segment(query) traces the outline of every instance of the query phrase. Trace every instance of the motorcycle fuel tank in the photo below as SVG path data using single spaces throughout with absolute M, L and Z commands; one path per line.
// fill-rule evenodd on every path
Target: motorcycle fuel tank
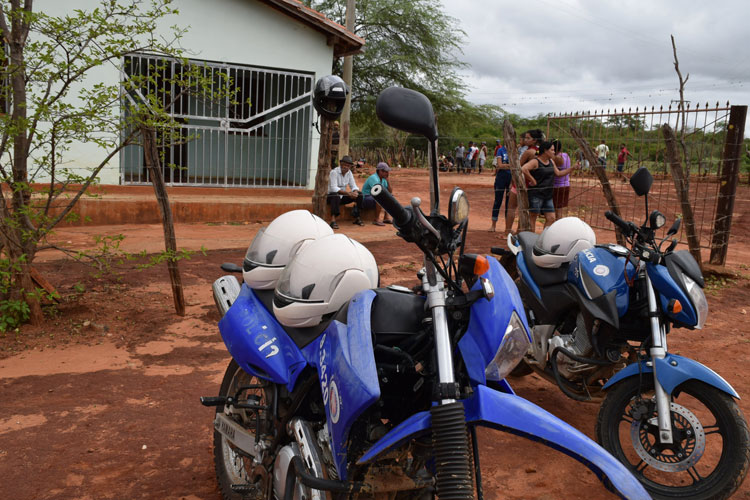
M 626 266 L 626 256 L 618 255 L 606 247 L 595 247 L 580 252 L 575 256 L 569 268 L 568 275 L 568 281 L 573 284 L 587 297 L 592 300 L 616 290 L 616 304 L 619 316 L 623 316 L 627 311 L 629 304 L 629 287 L 625 277 L 632 280 L 636 273 L 635 265 L 628 261 Z

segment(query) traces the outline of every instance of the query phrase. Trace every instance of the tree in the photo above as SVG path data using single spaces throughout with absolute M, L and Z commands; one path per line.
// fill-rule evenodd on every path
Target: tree
M 156 26 L 166 17 L 177 13 L 169 0 L 103 0 L 99 7 L 89 11 L 71 9 L 69 15 L 57 17 L 34 11 L 33 0 L 11 0 L 0 3 L 0 26 L 9 56 L 0 69 L 0 98 L 4 98 L 9 112 L 0 116 L 0 179 L 3 199 L 0 216 L 0 314 L 12 310 L 22 320 L 41 321 L 40 292 L 35 289 L 30 274 L 30 267 L 37 252 L 45 247 L 45 239 L 59 222 L 74 216 L 73 206 L 97 180 L 100 172 L 125 146 L 138 143 L 145 131 L 153 131 L 161 144 L 182 140 L 168 109 L 180 99 L 164 90 L 172 87 L 164 82 L 177 80 L 180 95 L 192 91 L 205 94 L 206 75 L 183 60 L 180 74 L 168 74 L 151 63 L 149 72 L 127 71 L 121 67 L 131 53 L 149 53 L 172 58 L 180 55 L 178 43 L 185 30 L 171 28 L 166 39 Z M 101 153 L 100 162 L 88 167 L 70 164 L 67 154 L 75 144 L 94 144 Z M 122 84 L 106 85 L 90 76 L 103 67 L 122 70 L 127 77 Z M 180 84 L 180 79 L 192 77 L 191 84 Z M 121 105 L 128 111 L 121 117 Z
M 396 85 L 413 89 L 425 94 L 430 100 L 438 116 L 447 111 L 456 110 L 465 103 L 463 98 L 466 87 L 456 71 L 466 65 L 457 59 L 454 54 L 459 53 L 465 34 L 459 27 L 458 21 L 443 12 L 439 3 L 429 0 L 358 0 L 354 32 L 365 39 L 365 51 L 353 58 L 352 107 L 352 125 L 359 128 L 375 121 L 374 102 L 381 91 L 390 86 Z M 313 8 L 324 13 L 333 20 L 344 24 L 346 4 L 345 0 L 324 0 L 312 2 Z M 334 64 L 333 72 L 341 75 L 340 60 Z

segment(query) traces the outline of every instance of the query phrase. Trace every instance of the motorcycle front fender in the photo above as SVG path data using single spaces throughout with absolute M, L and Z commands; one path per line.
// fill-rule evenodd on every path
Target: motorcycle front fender
M 641 373 L 653 373 L 656 366 L 656 378 L 668 394 L 672 393 L 677 386 L 690 379 L 696 379 L 714 387 L 737 399 L 741 399 L 738 394 L 729 383 L 714 371 L 697 361 L 674 354 L 669 353 L 662 359 L 652 359 L 653 366 L 647 366 L 648 360 L 644 360 L 639 363 L 634 363 L 621 370 L 602 387 L 606 390 L 623 380 L 633 376 L 637 376 Z
M 467 423 L 489 427 L 508 432 L 539 442 L 568 455 L 590 468 L 600 479 L 607 488 L 624 498 L 631 499 L 646 499 L 651 498 L 642 486 L 623 465 L 592 440 L 571 426 L 544 410 L 523 398 L 510 394 L 498 392 L 484 386 L 477 386 L 473 396 L 463 401 Z M 381 453 L 399 445 L 410 439 L 429 432 L 431 425 L 431 414 L 425 411 L 414 415 L 389 432 L 360 458 L 358 463 L 362 464 L 372 460 Z

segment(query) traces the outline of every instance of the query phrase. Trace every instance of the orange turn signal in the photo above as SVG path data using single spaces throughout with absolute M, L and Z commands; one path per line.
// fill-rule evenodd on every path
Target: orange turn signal
M 490 264 L 486 257 L 479 255 L 477 255 L 474 265 L 473 273 L 478 276 L 483 274 L 487 272 L 490 268 Z
M 668 305 L 668 311 L 673 314 L 677 314 L 681 312 L 683 309 L 681 304 L 679 300 L 675 299 L 671 299 Z

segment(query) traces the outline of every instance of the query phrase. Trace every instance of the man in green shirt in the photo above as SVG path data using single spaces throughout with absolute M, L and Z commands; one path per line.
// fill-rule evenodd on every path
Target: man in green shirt
M 391 193 L 392 188 L 388 180 L 390 168 L 386 162 L 379 162 L 376 167 L 376 172 L 369 177 L 364 184 L 362 192 L 364 196 L 363 205 L 364 208 L 371 208 L 375 207 L 377 211 L 376 219 L 372 224 L 379 226 L 383 226 L 387 223 L 392 223 L 392 219 L 385 219 L 385 212 L 372 196 L 371 191 L 375 185 L 380 184 Z

